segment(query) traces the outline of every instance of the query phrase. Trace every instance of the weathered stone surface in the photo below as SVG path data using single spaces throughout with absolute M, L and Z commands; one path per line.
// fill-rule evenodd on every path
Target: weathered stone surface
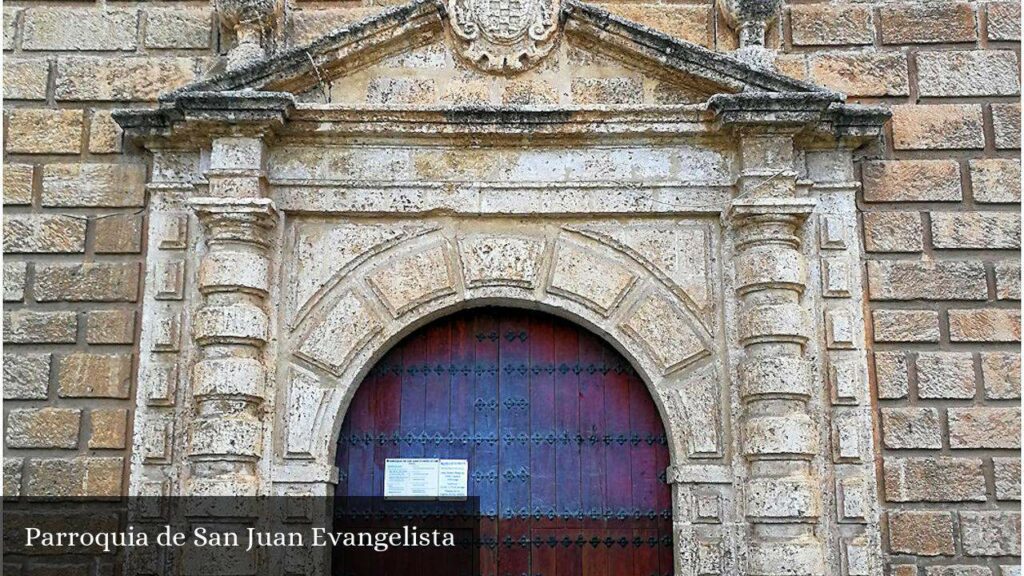
M 299 354 L 323 365 L 337 373 L 341 371 L 350 357 L 375 333 L 381 329 L 381 324 L 368 307 L 354 294 L 349 291 L 331 309 L 325 319 L 314 327 L 298 350 Z
M 74 343 L 76 339 L 77 317 L 74 312 L 66 311 L 44 311 L 18 310 L 4 313 L 3 329 L 5 343 L 20 344 L 51 344 Z
M 383 8 L 379 6 L 365 6 L 355 5 L 350 7 L 346 5 L 347 7 L 322 9 L 315 9 L 305 8 L 291 12 L 289 20 L 290 30 L 288 36 L 292 46 L 304 44 L 314 40 L 327 33 L 380 12 Z
M 1010 96 L 1019 94 L 1020 84 L 1017 68 L 1017 59 L 1014 52 L 1001 50 L 977 50 L 975 51 L 948 51 L 922 52 L 917 55 L 917 70 L 919 91 L 922 96 L 950 97 L 989 96 L 1003 95 Z
M 995 494 L 997 499 L 1002 500 L 1021 501 L 1021 461 L 1019 458 L 1007 457 L 995 457 L 993 460 L 993 465 L 995 485 Z
M 665 372 L 677 369 L 706 353 L 706 347 L 679 309 L 666 294 L 653 294 L 648 296 L 636 307 L 623 323 L 622 328 L 639 340 Z
M 2 21 L 3 19 L 3 50 L 6 51 L 14 50 L 16 42 L 17 23 L 20 18 L 21 14 L 24 10 L 23 8 L 12 8 L 4 6 L 3 9 Z
M 869 202 L 942 201 L 958 201 L 962 199 L 959 164 L 951 160 L 904 160 L 900 161 L 871 161 L 864 164 L 863 174 L 864 182 L 864 200 Z
M 1020 435 L 1021 413 L 1019 408 L 974 407 L 970 408 L 948 408 L 949 443 L 952 449 L 984 448 L 989 449 L 1019 449 L 1021 445 Z
M 263 396 L 265 372 L 263 367 L 257 360 L 242 358 L 227 358 L 225 359 L 207 359 L 199 362 L 193 367 L 192 376 L 194 394 L 198 396 L 246 396 L 254 398 L 259 398 Z
M 90 344 L 130 344 L 134 343 L 135 327 L 135 311 L 130 309 L 111 309 L 107 310 L 91 310 L 86 315 L 86 341 Z
M 5 163 L 3 167 L 3 205 L 27 205 L 32 202 L 33 178 L 34 166 L 27 164 Z
M 595 234 L 606 242 L 633 255 L 638 260 L 649 263 L 666 276 L 690 298 L 698 309 L 707 309 L 711 302 L 711 290 L 709 284 L 711 273 L 709 263 L 711 251 L 709 233 L 703 226 L 657 225 L 640 225 L 624 226 L 618 224 L 586 226 L 586 233 Z M 804 264 L 796 258 L 784 259 L 779 264 L 790 264 L 796 269 L 789 272 L 789 277 L 795 277 L 795 282 L 804 283 Z
M 682 5 L 674 6 L 650 4 L 610 3 L 598 5 L 613 13 L 679 39 L 709 47 L 711 46 L 712 31 L 711 26 L 713 11 L 712 6 L 700 5 Z
M 444 247 L 440 245 L 435 245 L 399 259 L 371 274 L 368 279 L 377 293 L 395 317 L 431 300 L 450 294 L 454 291 L 452 273 Z
M 810 59 L 810 75 L 813 81 L 832 89 L 853 96 L 904 96 L 909 94 L 908 66 L 905 54 L 897 52 L 859 52 L 855 53 L 835 53 L 816 55 Z
M 875 342 L 939 342 L 939 318 L 937 312 L 928 310 L 891 310 L 877 309 L 872 311 L 873 333 Z
M 26 50 L 54 50 L 69 51 L 122 50 L 130 51 L 136 48 L 138 12 L 134 9 L 128 10 L 52 8 L 51 7 L 26 9 L 24 16 L 22 47 Z
M 38 214 L 4 215 L 3 233 L 4 253 L 84 253 L 87 223 L 85 219 L 73 216 Z
M 161 94 L 195 80 L 194 59 L 177 57 L 147 57 L 112 59 L 93 57 L 62 57 L 57 60 L 55 94 L 58 101 L 154 101 Z
M 744 429 L 747 440 L 744 450 L 747 455 L 774 457 L 787 454 L 814 454 L 817 450 L 817 440 L 810 417 L 805 414 L 792 414 L 785 416 L 762 416 L 747 419 Z
M 986 398 L 995 400 L 1006 399 L 1019 399 L 1021 395 L 1021 357 L 1019 353 L 1003 352 L 981 352 L 981 360 L 982 378 Z
M 42 100 L 46 98 L 49 69 L 49 62 L 45 59 L 10 59 L 5 62 L 3 69 L 3 96 L 5 100 Z
M 899 105 L 892 107 L 892 125 L 894 145 L 897 150 L 964 149 L 976 149 L 985 147 L 981 106 L 969 104 L 937 104 L 935 105 Z
M 827 4 L 795 4 L 790 7 L 790 20 L 793 44 L 801 46 L 850 45 L 872 44 L 874 38 L 873 21 L 870 7 L 859 5 Z
M 26 282 L 27 262 L 12 262 L 10 261 L 3 264 L 3 302 L 21 302 L 24 298 Z
M 967 2 L 951 2 L 941 0 L 921 3 L 906 3 L 883 5 L 880 9 L 882 42 L 886 44 L 904 44 L 973 42 L 977 37 L 977 30 L 974 4 Z
M 144 203 L 145 166 L 141 164 L 49 164 L 44 167 L 42 183 L 42 202 L 43 206 L 66 207 L 117 207 L 140 206 Z
M 85 263 L 68 265 L 37 265 L 34 292 L 36 300 L 40 302 L 65 301 L 134 302 L 137 297 L 139 282 L 139 265 L 135 263 L 127 264 Z
M 288 391 L 286 449 L 289 454 L 305 456 L 312 455 L 322 443 L 315 433 L 317 416 L 329 392 L 316 381 L 311 375 L 298 371 L 293 371 L 289 382 Z
M 1020 342 L 1021 323 L 1020 310 L 990 309 L 979 309 L 977 310 L 949 310 L 949 317 L 950 339 L 955 342 Z
M 987 17 L 987 35 L 989 40 L 998 41 L 1021 41 L 1021 9 L 1019 1 L 996 1 L 986 3 Z
M 146 48 L 170 49 L 174 48 L 183 49 L 202 49 L 210 46 L 212 13 L 209 9 L 190 9 L 173 7 L 175 8 L 151 8 L 146 11 L 146 21 L 145 44 Z
M 636 277 L 618 263 L 599 256 L 588 250 L 573 244 L 562 242 L 557 248 L 550 286 L 550 291 L 568 297 L 607 315 L 636 281 Z
M 119 457 L 76 457 L 74 458 L 33 458 L 28 461 L 24 473 L 27 478 L 23 482 L 23 494 L 33 496 L 64 497 L 87 496 L 99 497 L 106 496 L 117 496 L 121 494 L 123 467 L 123 459 Z
M 87 446 L 91 449 L 124 449 L 126 445 L 127 409 L 109 409 L 105 408 L 90 411 L 91 431 Z
M 5 432 L 6 446 L 13 448 L 59 448 L 70 449 L 77 448 L 81 418 L 81 410 L 64 408 L 14 409 L 8 414 L 7 427 Z
M 377 225 L 343 222 L 330 227 L 302 226 L 298 228 L 295 252 L 294 274 L 289 289 L 292 314 L 306 305 L 316 292 L 330 281 L 332 277 L 365 258 L 380 251 L 406 234 L 401 228 L 384 225 Z M 332 258 L 328 259 L 319 257 L 322 253 L 332 253 Z
M 882 420 L 883 441 L 886 447 L 892 449 L 940 449 L 942 445 L 940 422 L 938 411 L 933 408 L 883 408 L 881 412 Z
M 960 352 L 920 352 L 916 362 L 918 381 L 918 397 L 923 398 L 964 399 L 975 398 L 976 392 L 974 361 L 972 353 Z
M 1019 249 L 1021 228 L 1020 214 L 1004 212 L 931 212 L 932 243 L 937 249 Z
M 8 352 L 3 355 L 3 369 L 4 379 L 3 386 L 3 399 L 22 400 L 29 400 L 46 399 L 48 395 L 48 390 L 50 366 L 50 353 L 20 353 Z
M 541 252 L 545 243 L 540 239 L 503 236 L 476 235 L 460 239 L 459 244 L 463 272 L 467 285 L 471 287 L 493 285 L 509 285 L 530 288 L 535 286 L 539 270 Z
M 1019 556 L 1021 552 L 1021 514 L 1017 512 L 991 511 L 960 511 L 960 533 L 964 554 L 971 556 Z
M 10 153 L 43 154 L 76 154 L 80 152 L 82 142 L 83 112 L 79 110 L 15 109 L 7 113 L 7 127 L 6 150 Z
M 897 399 L 906 398 L 909 392 L 909 373 L 906 353 L 898 351 L 893 352 L 885 351 L 879 351 L 874 353 L 875 376 L 879 399 Z
M 947 566 L 929 566 L 925 568 L 925 576 L 991 576 L 992 572 L 988 567 L 982 566 L 960 565 L 949 565 Z
M 574 78 L 571 82 L 571 92 L 573 101 L 581 105 L 594 104 L 614 104 L 625 105 L 642 103 L 643 97 L 643 87 L 639 79 L 627 78 Z
M 58 365 L 58 393 L 60 397 L 119 398 L 127 398 L 131 380 L 131 354 L 97 354 L 75 352 L 60 358 Z
M 1021 131 L 1021 103 L 992 103 L 991 108 L 992 112 L 995 146 L 999 149 L 1019 149 L 1021 145 L 1020 135 Z
M 502 98 L 503 103 L 509 105 L 533 105 L 544 104 L 553 105 L 558 103 L 559 95 L 553 83 L 535 79 L 533 80 L 514 80 L 507 83 L 504 88 Z
M 382 78 L 373 78 L 368 85 L 366 99 L 367 103 L 380 105 L 413 104 L 427 104 L 436 102 L 438 90 L 436 82 L 431 79 L 407 78 Z
M 893 552 L 926 556 L 953 555 L 955 551 L 952 518 L 950 512 L 906 511 L 893 510 L 888 513 L 890 540 L 890 547 Z
M 870 299 L 875 300 L 984 300 L 989 295 L 983 263 L 971 261 L 924 261 L 884 260 L 886 261 L 868 261 L 867 270 Z
M 982 502 L 986 500 L 986 487 L 981 459 L 940 457 L 934 458 L 901 458 L 891 457 L 885 459 L 883 464 L 885 492 L 886 499 L 891 502 L 943 502 L 976 501 Z M 936 482 L 935 478 L 942 478 L 943 482 Z
M 141 250 L 142 238 L 142 217 L 134 214 L 117 214 L 97 219 L 94 226 L 94 251 L 99 254 L 118 253 L 137 253 Z
M 88 151 L 95 154 L 105 154 L 122 152 L 122 130 L 113 119 L 110 110 L 94 110 L 90 117 L 89 128 L 89 138 Z
M 864 212 L 863 217 L 865 249 L 870 252 L 919 252 L 923 250 L 923 227 L 920 213 L 914 212 Z
M 256 305 L 244 301 L 242 302 L 220 305 L 205 305 L 195 313 L 193 323 L 193 336 L 196 341 L 204 345 L 228 342 L 246 342 L 253 345 L 261 345 L 267 341 L 269 328 L 269 320 L 264 310 Z
M 1019 203 L 1021 198 L 1021 172 L 1020 163 L 1014 160 L 994 159 L 971 159 L 969 163 L 974 201 L 985 203 Z

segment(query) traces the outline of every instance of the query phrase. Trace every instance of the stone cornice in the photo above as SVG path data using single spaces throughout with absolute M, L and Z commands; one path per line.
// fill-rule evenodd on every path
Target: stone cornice
M 222 135 L 265 135 L 281 127 L 295 108 L 295 99 L 290 93 L 245 91 L 231 92 L 203 91 L 182 93 L 170 101 L 163 102 L 158 108 L 149 110 L 139 109 L 117 110 L 113 112 L 114 119 L 130 136 L 143 137 L 169 137 L 173 133 L 181 139 L 206 141 Z
M 576 0 L 566 0 L 563 4 L 567 33 L 586 36 L 601 44 L 619 49 L 634 57 L 655 62 L 663 68 L 691 75 L 736 91 L 791 92 L 810 92 L 831 94 L 841 98 L 839 94 L 818 86 L 790 78 L 766 69 L 752 66 L 734 57 L 713 51 L 698 45 L 683 41 L 615 15 L 599 7 Z
M 303 106 L 300 117 L 322 123 L 329 133 L 427 135 L 432 134 L 576 136 L 583 134 L 687 135 L 756 130 L 798 133 L 830 142 L 849 139 L 852 146 L 879 135 L 888 114 L 884 109 L 846 105 L 842 94 L 814 86 L 671 37 L 576 0 L 565 0 L 561 13 L 567 35 L 573 35 L 598 52 L 610 52 L 633 65 L 667 71 L 714 94 L 705 105 L 488 108 L 480 107 L 423 108 Z M 114 117 L 130 136 L 148 138 L 150 146 L 168 145 L 159 141 L 174 137 L 175 143 L 204 142 L 211 137 L 234 134 L 265 135 L 279 130 L 298 107 L 293 96 L 358 67 L 362 67 L 397 52 L 432 41 L 443 31 L 444 4 L 436 0 L 420 0 L 391 9 L 331 33 L 311 43 L 164 94 L 157 109 L 116 111 Z
M 885 123 L 892 115 L 883 107 L 844 104 L 844 96 L 834 93 L 781 93 L 747 92 L 740 94 L 718 94 L 709 98 L 708 107 L 720 124 L 728 129 L 741 131 L 790 132 L 794 133 L 808 131 L 832 135 L 838 139 L 868 139 L 880 136 Z
M 845 105 L 828 93 L 753 93 L 715 95 L 704 105 L 554 107 L 546 106 L 506 107 L 382 107 L 297 104 L 289 93 L 269 92 L 206 92 L 185 94 L 155 110 L 122 110 L 113 115 L 130 136 L 148 139 L 148 145 L 156 148 L 184 142 L 205 142 L 222 135 L 275 136 L 319 141 L 351 136 L 399 136 L 419 138 L 453 137 L 504 139 L 527 136 L 541 139 L 578 138 L 598 138 L 614 135 L 648 138 L 727 135 L 734 132 L 786 133 L 830 143 L 838 141 L 852 147 L 880 135 L 889 114 L 884 108 Z

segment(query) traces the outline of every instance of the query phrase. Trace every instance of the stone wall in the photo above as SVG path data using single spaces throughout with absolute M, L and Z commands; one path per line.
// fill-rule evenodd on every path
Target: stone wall
M 60 7 L 38 2 L 13 2 L 3 4 L 4 52 L 3 290 L 5 493 L 103 495 L 123 493 L 127 476 L 126 450 L 130 447 L 139 297 L 141 293 L 146 164 L 140 154 L 122 153 L 122 137 L 109 111 L 128 105 L 152 103 L 161 92 L 190 81 L 213 63 L 217 44 L 212 7 L 197 3 L 105 6 L 97 3 Z
M 1016 574 L 1019 553 L 1020 341 L 1019 288 L 1019 2 L 798 2 L 792 2 L 768 39 L 781 50 L 780 71 L 849 93 L 853 100 L 892 105 L 894 118 L 883 148 L 870 151 L 861 164 L 863 225 L 878 416 L 876 432 L 883 448 L 879 489 L 885 506 L 883 541 L 896 575 Z M 217 27 L 211 5 L 199 2 L 61 6 L 21 0 L 4 5 L 4 344 L 4 486 L 7 493 L 104 494 L 124 492 L 134 390 L 136 324 L 143 272 L 145 157 L 123 147 L 109 110 L 130 105 L 151 105 L 159 93 L 204 75 L 233 39 Z M 618 3 L 606 8 L 681 38 L 724 51 L 736 48 L 736 35 L 723 24 L 710 1 L 672 4 Z M 354 2 L 292 2 L 286 14 L 283 45 L 297 45 L 339 25 L 376 13 L 379 1 Z
M 1020 332 L 1019 7 L 1018 2 L 849 3 L 796 3 L 788 8 L 784 35 L 786 71 L 842 91 L 860 101 L 889 103 L 894 115 L 884 149 L 861 162 L 861 206 L 875 378 L 882 452 L 883 537 L 896 576 L 920 575 L 919 566 L 951 565 L 924 569 L 925 574 L 1018 574 L 1020 529 Z

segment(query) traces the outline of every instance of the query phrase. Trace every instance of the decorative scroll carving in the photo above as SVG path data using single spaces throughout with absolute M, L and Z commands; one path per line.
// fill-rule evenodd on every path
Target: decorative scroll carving
M 451 0 L 449 7 L 449 20 L 453 37 L 460 55 L 484 71 L 500 74 L 514 74 L 533 67 L 551 51 L 555 44 L 560 4 L 559 0 Z

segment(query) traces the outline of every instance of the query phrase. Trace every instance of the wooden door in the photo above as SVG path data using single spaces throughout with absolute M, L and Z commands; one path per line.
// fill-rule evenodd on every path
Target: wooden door
M 625 359 L 599 338 L 569 322 L 546 314 L 515 309 L 480 308 L 445 317 L 419 330 L 392 349 L 367 376 L 354 397 L 340 435 L 337 454 L 340 496 L 382 496 L 384 463 L 387 458 L 422 457 L 461 458 L 469 461 L 469 494 L 480 498 L 481 528 L 480 573 L 489 576 L 584 576 L 617 575 L 658 576 L 672 573 L 670 489 L 663 479 L 669 456 L 663 428 L 649 392 Z

